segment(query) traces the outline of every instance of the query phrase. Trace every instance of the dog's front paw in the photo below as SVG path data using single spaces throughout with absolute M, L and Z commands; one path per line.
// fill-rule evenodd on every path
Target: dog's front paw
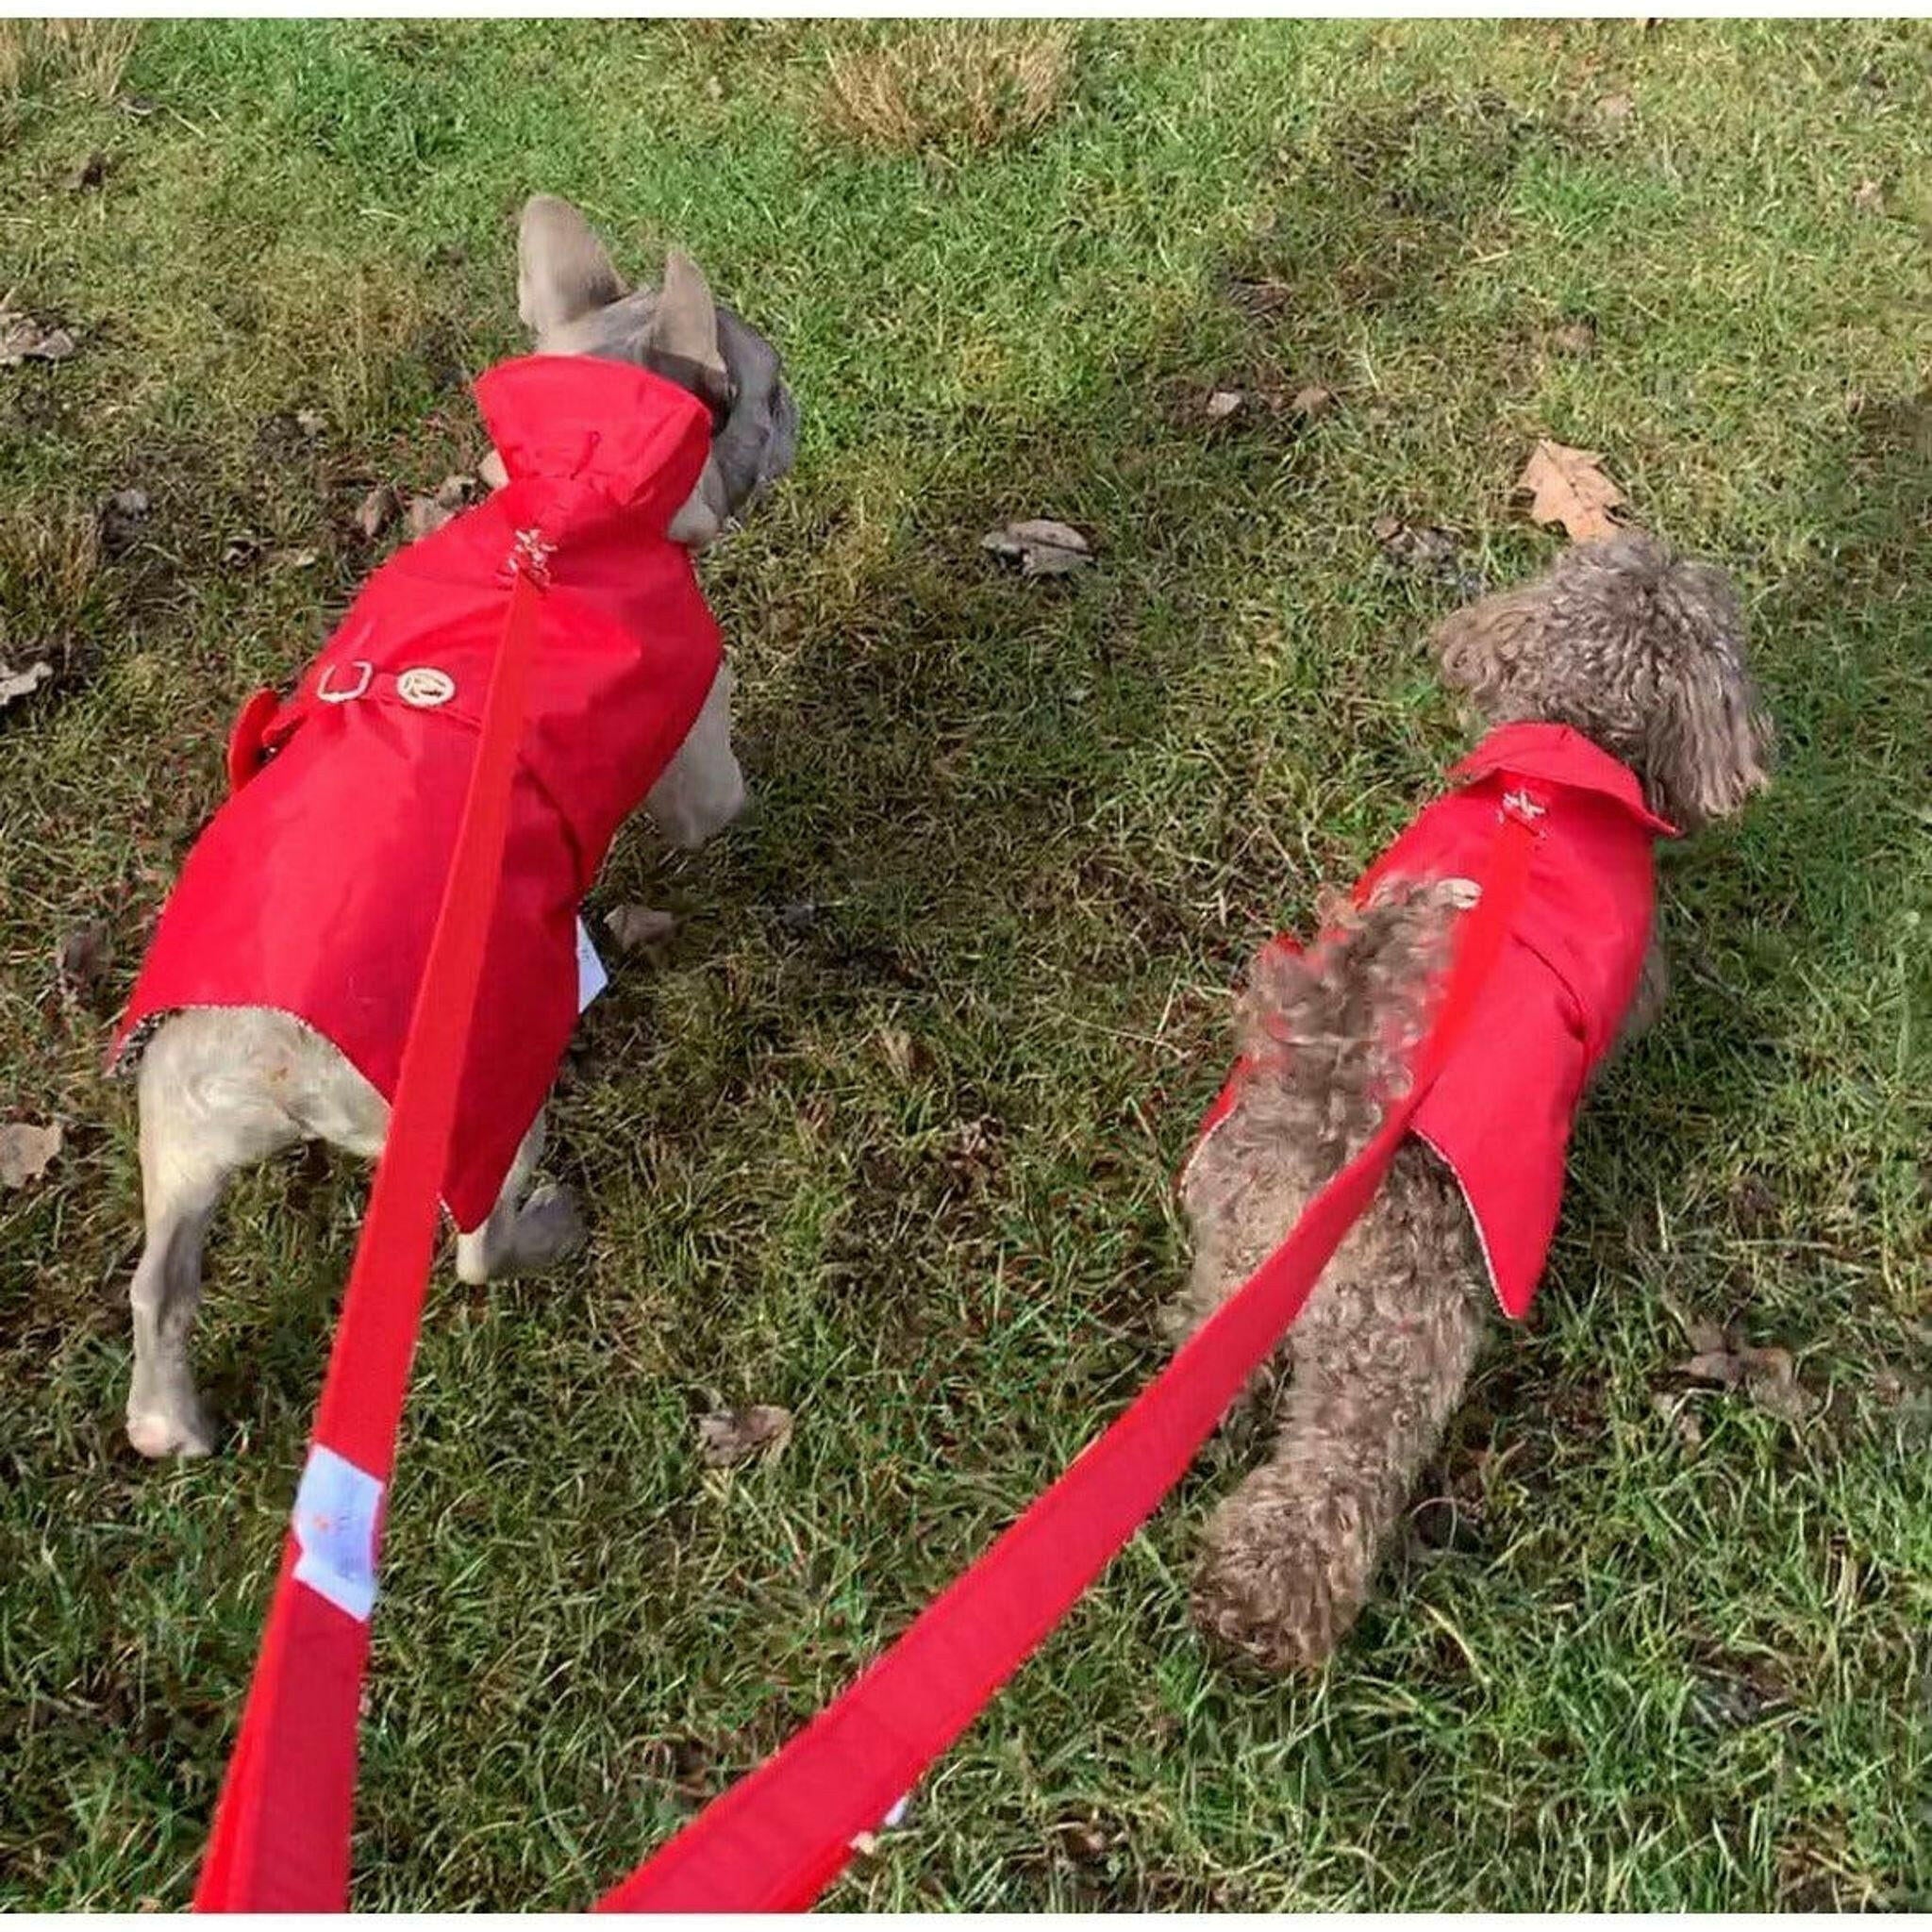
M 213 1427 L 199 1401 L 181 1403 L 171 1408 L 130 1409 L 126 1418 L 126 1432 L 131 1446 L 145 1458 L 158 1459 L 170 1457 L 195 1457 L 212 1454 L 214 1440 Z
M 1354 1621 L 1362 1601 L 1358 1561 L 1355 1551 L 1324 1543 L 1305 1506 L 1272 1483 L 1273 1469 L 1258 1470 L 1216 1513 L 1208 1526 L 1191 1604 L 1195 1623 L 1215 1647 L 1275 1674 L 1316 1668 L 1324 1663 Z
M 559 1184 L 547 1184 L 535 1188 L 517 1214 L 513 1234 L 514 1266 L 519 1272 L 539 1272 L 555 1266 L 581 1249 L 587 1238 L 587 1227 L 574 1191 Z

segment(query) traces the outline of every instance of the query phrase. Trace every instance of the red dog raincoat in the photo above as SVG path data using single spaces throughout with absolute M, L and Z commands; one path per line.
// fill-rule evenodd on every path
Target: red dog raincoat
M 1518 723 L 1495 730 L 1449 775 L 1458 788 L 1425 808 L 1359 879 L 1353 894 L 1360 906 L 1388 879 L 1478 878 L 1505 801 L 1539 832 L 1526 896 L 1499 961 L 1440 1078 L 1422 1102 L 1412 1128 L 1451 1168 L 1470 1208 L 1498 1302 L 1515 1319 L 1528 1312 L 1558 1214 L 1568 1139 L 1590 1074 L 1614 1042 L 1636 989 L 1653 922 L 1653 841 L 1675 829 L 1645 808 L 1639 781 L 1627 768 L 1566 726 Z M 1204 1141 L 1235 1107 L 1247 1068 L 1240 1065 L 1203 1123 Z
M 476 383 L 477 400 L 511 481 L 491 498 L 397 555 L 374 575 L 288 703 L 260 692 L 243 708 L 228 750 L 232 793 L 192 848 L 162 917 L 115 1041 L 116 1055 L 145 1025 L 182 1008 L 266 1007 L 291 1013 L 327 1039 L 390 1099 L 454 843 L 492 657 L 502 634 L 518 533 L 534 531 L 551 553 L 505 862 L 442 1193 L 460 1229 L 482 1224 L 548 1091 L 578 1012 L 577 912 L 618 827 L 656 783 L 696 719 L 721 663 L 721 642 L 686 550 L 666 539 L 666 525 L 698 483 L 712 428 L 706 408 L 677 386 L 628 364 L 585 358 L 532 357 L 499 365 Z

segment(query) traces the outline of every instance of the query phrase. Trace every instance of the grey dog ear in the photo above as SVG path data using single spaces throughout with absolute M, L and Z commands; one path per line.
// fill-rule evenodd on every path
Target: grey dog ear
M 553 332 L 619 299 L 625 291 L 606 249 L 583 217 L 571 204 L 556 196 L 538 194 L 526 201 L 520 225 L 518 255 L 519 314 L 539 342 Z
M 708 286 L 695 262 L 681 251 L 672 250 L 667 257 L 663 282 L 651 319 L 648 342 L 655 357 L 675 365 L 685 363 L 700 374 L 703 385 L 722 396 L 726 389 L 726 365 L 720 348 L 717 313 Z

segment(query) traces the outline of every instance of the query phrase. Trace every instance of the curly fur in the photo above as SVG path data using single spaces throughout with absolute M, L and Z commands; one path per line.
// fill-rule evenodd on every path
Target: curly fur
M 1437 1446 L 1478 1355 L 1491 1297 L 1475 1232 L 1453 1175 L 1419 1141 L 1404 1145 L 1372 1209 L 1349 1234 L 1254 1395 L 1273 1406 L 1274 1451 L 1216 1510 L 1206 1531 L 1193 1598 L 1196 1620 L 1215 1643 L 1270 1671 L 1319 1665 L 1354 1623 L 1419 1470 Z M 1724 575 L 1636 532 L 1572 550 L 1539 582 L 1479 602 L 1446 620 L 1435 640 L 1445 672 L 1486 726 L 1526 719 L 1567 724 L 1632 766 L 1653 808 L 1689 830 L 1737 809 L 1767 782 L 1770 732 L 1746 674 L 1738 605 Z M 1196 1249 L 1191 1283 L 1172 1312 L 1175 1338 L 1185 1335 L 1245 1281 L 1288 1231 L 1308 1196 L 1369 1139 L 1431 1016 L 1465 882 L 1392 880 L 1364 911 L 1342 910 L 1305 956 L 1272 947 L 1257 959 L 1240 1011 L 1241 1047 L 1254 1068 L 1231 1113 L 1201 1149 L 1183 1188 Z M 1624 1037 L 1649 1022 L 1663 995 L 1663 956 L 1653 941 Z

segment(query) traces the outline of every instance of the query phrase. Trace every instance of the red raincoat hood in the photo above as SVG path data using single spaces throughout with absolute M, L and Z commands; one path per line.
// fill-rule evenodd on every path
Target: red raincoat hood
M 722 648 L 687 552 L 664 532 L 696 484 L 709 449 L 709 413 L 682 389 L 627 364 L 587 358 L 534 357 L 501 364 L 477 381 L 477 399 L 510 479 L 504 490 L 392 558 L 375 574 L 286 704 L 259 692 L 244 709 L 229 750 L 234 790 L 189 855 L 119 1028 L 115 1050 L 165 1013 L 190 1007 L 269 1007 L 291 1012 L 334 1042 L 386 1097 L 391 1095 L 464 796 L 477 720 L 507 609 L 512 550 L 532 541 L 548 550 L 530 700 L 513 794 L 505 871 L 443 1192 L 459 1227 L 481 1223 L 551 1082 L 577 1013 L 575 916 L 619 825 L 642 801 L 694 723 L 721 663 Z

